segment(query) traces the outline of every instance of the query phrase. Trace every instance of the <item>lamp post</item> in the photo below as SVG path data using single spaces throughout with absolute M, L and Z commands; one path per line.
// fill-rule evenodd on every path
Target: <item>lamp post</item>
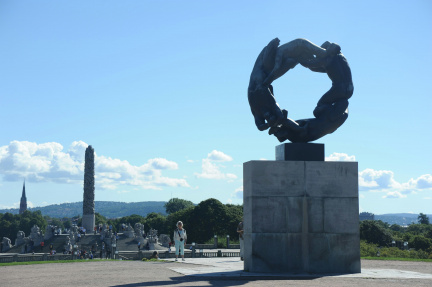
M 192 258 L 195 258 L 196 246 L 195 242 L 192 242 Z
M 115 259 L 116 259 L 116 254 L 118 254 L 118 251 L 116 249 L 116 244 L 114 244 L 116 243 L 112 244 L 112 258 Z
M 218 242 L 218 240 L 217 235 L 214 235 L 214 248 L 217 248 Z
M 74 244 L 73 246 L 72 255 L 73 253 L 73 258 L 71 259 L 76 259 L 77 253 L 77 251 L 78 245 Z
M 226 239 L 227 241 L 227 249 L 231 248 L 230 247 L 230 237 L 228 234 Z

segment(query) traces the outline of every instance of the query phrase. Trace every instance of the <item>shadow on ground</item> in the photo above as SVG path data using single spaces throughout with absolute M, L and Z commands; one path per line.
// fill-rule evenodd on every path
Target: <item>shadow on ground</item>
M 234 277 L 227 276 L 219 277 L 212 277 L 212 273 L 207 274 L 202 274 L 199 276 L 184 276 L 172 277 L 168 280 L 157 281 L 137 283 L 117 285 L 110 286 L 113 287 L 134 287 L 157 286 L 174 286 L 178 284 L 183 284 L 187 282 L 205 282 L 208 284 L 202 285 L 192 285 L 195 286 L 201 287 L 216 286 L 241 286 L 253 281 L 274 280 L 274 281 L 285 280 L 314 280 L 320 277 L 313 277 L 315 278 L 307 277 L 309 278 L 295 277 L 295 278 L 287 276 L 288 277 L 246 277 L 248 276 Z

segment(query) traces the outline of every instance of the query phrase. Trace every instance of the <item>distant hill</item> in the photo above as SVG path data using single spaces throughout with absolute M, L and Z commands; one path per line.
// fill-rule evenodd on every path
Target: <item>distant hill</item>
M 108 218 L 115 218 L 127 216 L 134 214 L 145 216 L 150 213 L 154 212 L 163 214 L 167 214 L 163 205 L 167 202 L 161 201 L 131 202 L 131 203 L 107 201 L 95 201 L 95 212 L 96 212 Z M 73 203 L 66 203 L 50 205 L 42 207 L 29 208 L 30 211 L 40 210 L 43 216 L 47 215 L 55 218 L 72 217 L 78 215 L 82 215 L 82 202 L 77 202 Z M 18 214 L 20 209 L 2 209 L 0 213 L 4 213 L 8 212 L 14 214 Z
M 420 214 L 404 213 L 396 213 L 394 214 L 389 214 L 375 215 L 375 220 L 382 220 L 380 221 L 386 222 L 390 224 L 396 224 L 405 226 L 414 223 L 418 223 L 418 215 Z M 432 214 L 427 214 L 427 215 L 432 222 Z

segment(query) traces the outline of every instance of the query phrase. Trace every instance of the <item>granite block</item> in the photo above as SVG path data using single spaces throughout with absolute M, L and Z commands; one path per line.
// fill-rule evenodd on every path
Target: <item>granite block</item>
M 264 161 L 252 161 L 244 163 L 243 179 L 245 192 L 244 196 L 300 196 L 304 194 L 304 162 Z
M 307 196 L 314 197 L 358 197 L 358 162 L 305 162 L 305 188 Z
M 325 198 L 324 201 L 324 232 L 329 233 L 344 233 L 359 234 L 359 206 L 357 198 Z

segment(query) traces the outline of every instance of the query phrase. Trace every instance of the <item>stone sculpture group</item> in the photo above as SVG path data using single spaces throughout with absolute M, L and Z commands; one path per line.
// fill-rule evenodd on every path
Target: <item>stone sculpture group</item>
M 18 231 L 16 240 L 14 245 L 12 245 L 11 241 L 8 237 L 3 237 L 2 243 L 2 249 L 0 252 L 5 252 L 14 247 L 23 246 L 21 253 L 28 251 L 25 249 L 29 249 L 29 246 L 39 246 L 42 241 L 51 239 L 54 235 L 54 230 L 58 227 L 51 225 L 46 226 L 45 234 L 43 234 L 38 226 L 34 225 L 31 229 L 30 235 L 26 238 L 24 231 Z
M 350 68 L 346 59 L 342 53 L 339 45 L 335 43 L 325 42 L 320 47 L 305 39 L 296 39 L 280 46 L 279 38 L 275 38 L 261 51 L 255 63 L 250 79 L 248 90 L 248 98 L 250 106 L 257 128 L 261 131 L 269 129 L 269 134 L 275 135 L 281 143 L 286 140 L 305 143 L 316 140 L 333 132 L 343 124 L 348 116 L 348 100 L 352 95 L 354 90 Z M 280 108 L 274 97 L 272 82 L 300 63 L 303 66 L 315 72 L 327 73 L 332 82 L 332 87 L 319 100 L 313 112 L 314 118 L 295 120 L 288 118 L 288 111 Z

